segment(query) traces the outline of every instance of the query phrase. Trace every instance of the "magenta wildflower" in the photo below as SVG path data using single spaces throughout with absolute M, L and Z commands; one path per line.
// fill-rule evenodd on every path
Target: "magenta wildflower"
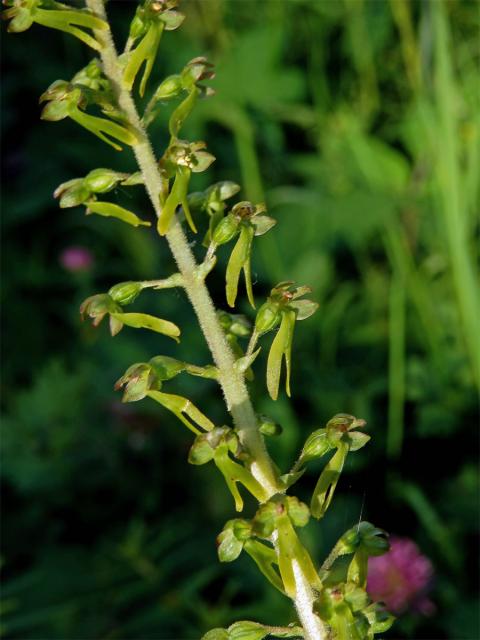
M 60 264 L 68 271 L 74 273 L 87 271 L 92 267 L 94 260 L 92 253 L 87 248 L 80 246 L 71 246 L 64 249 L 61 253 L 59 257 Z
M 391 537 L 390 541 L 391 547 L 388 553 L 381 556 L 369 558 L 367 591 L 374 601 L 383 601 L 390 612 L 397 614 L 409 608 L 414 609 L 425 615 L 431 615 L 435 609 L 433 602 L 426 596 L 430 586 L 433 573 L 433 568 L 429 559 L 421 554 L 416 544 L 408 538 L 399 538 Z

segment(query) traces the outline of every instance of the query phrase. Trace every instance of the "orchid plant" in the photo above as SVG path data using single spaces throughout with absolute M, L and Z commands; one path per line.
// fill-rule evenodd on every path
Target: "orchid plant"
M 85 176 L 61 184 L 54 193 L 61 208 L 85 207 L 85 213 L 111 217 L 144 233 L 151 221 L 109 200 L 107 195 L 119 185 L 126 188 L 143 187 L 149 195 L 160 241 L 169 245 L 177 270 L 163 278 L 138 282 L 122 282 L 85 300 L 80 309 L 82 317 L 90 317 L 96 327 L 107 316 L 112 337 L 125 327 L 150 330 L 179 342 L 182 329 L 173 321 L 125 309 L 133 305 L 144 289 L 183 289 L 191 304 L 212 355 L 212 363 L 198 365 L 159 354 L 147 361 L 132 364 L 114 386 L 123 390 L 123 402 L 136 402 L 149 397 L 175 416 L 194 435 L 187 461 L 193 465 L 214 464 L 224 479 L 239 517 L 229 520 L 217 538 L 219 561 L 232 563 L 244 550 L 269 582 L 293 603 L 292 624 L 284 628 L 253 621 L 237 621 L 226 629 L 212 629 L 203 636 L 204 640 L 260 640 L 268 636 L 312 640 L 365 640 L 387 630 L 394 620 L 381 604 L 372 602 L 366 592 L 368 558 L 385 553 L 389 547 L 385 532 L 364 521 L 343 534 L 321 567 L 317 567 L 297 532 L 313 518 L 321 520 L 330 506 L 347 456 L 359 450 L 370 440 L 363 430 L 365 421 L 340 413 L 309 435 L 292 469 L 282 474 L 268 453 L 263 436 L 278 436 L 282 429 L 269 418 L 255 413 L 248 391 L 257 357 L 272 335 L 266 366 L 266 388 L 272 400 L 278 400 L 283 377 L 287 396 L 291 396 L 292 345 L 296 323 L 312 316 L 318 305 L 307 298 L 311 288 L 287 280 L 274 286 L 268 298 L 260 304 L 253 321 L 236 312 L 242 276 L 248 304 L 256 310 L 251 273 L 251 256 L 257 238 L 270 231 L 276 224 L 263 203 L 229 202 L 241 189 L 232 181 L 217 182 L 204 191 L 188 193 L 192 173 L 205 172 L 215 159 L 203 141 L 187 141 L 180 137 L 184 123 L 199 100 L 213 95 L 211 88 L 201 83 L 214 77 L 213 66 L 204 58 L 196 58 L 155 87 L 141 115 L 133 96 L 146 94 L 163 32 L 176 30 L 184 20 L 175 0 L 143 0 L 138 4 L 122 54 L 116 51 L 103 0 L 86 0 L 85 9 L 73 8 L 52 0 L 4 0 L 9 32 L 23 32 L 35 23 L 73 34 L 99 55 L 69 80 L 56 80 L 41 96 L 43 120 L 54 121 L 70 118 L 118 151 L 129 146 L 135 156 L 139 169 L 130 175 L 110 168 L 94 168 Z M 212 379 L 221 387 L 227 408 L 224 424 L 216 424 L 188 398 L 175 394 L 175 378 L 182 374 Z M 228 311 L 214 308 L 206 283 L 216 266 L 218 246 L 231 246 L 225 277 L 225 295 Z M 308 506 L 292 494 L 292 489 L 312 460 L 327 458 Z M 168 147 L 157 158 L 146 131 L 160 111 L 171 106 Z M 204 260 L 197 264 L 186 235 L 203 229 Z M 243 492 L 250 493 L 258 502 L 258 510 L 250 517 L 244 516 Z M 249 339 L 245 349 L 240 340 Z

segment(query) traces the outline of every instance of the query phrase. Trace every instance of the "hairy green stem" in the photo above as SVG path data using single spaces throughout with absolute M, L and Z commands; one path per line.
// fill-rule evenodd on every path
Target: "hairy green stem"
M 231 413 L 241 441 L 250 453 L 255 461 L 252 466 L 252 471 L 257 479 L 271 496 L 279 491 L 272 464 L 259 431 L 256 416 L 253 410 L 243 376 L 234 369 L 235 360 L 216 316 L 215 309 L 203 279 L 198 277 L 196 270 L 198 266 L 180 224 L 175 220 L 166 236 L 171 251 L 183 277 L 183 285 L 195 311 L 219 372 L 219 379 L 228 408 Z M 118 102 L 136 132 L 139 142 L 132 147 L 143 176 L 146 189 L 158 218 L 161 213 L 161 203 L 168 188 L 158 169 L 158 165 L 148 138 L 141 124 L 135 104 L 130 93 L 122 87 L 121 70 L 110 30 L 97 33 L 97 37 L 104 43 L 101 53 L 104 70 L 117 94 Z M 92 11 L 107 22 L 103 0 L 87 0 L 87 4 Z
M 283 490 L 279 484 L 273 466 L 258 428 L 258 422 L 250 400 L 243 374 L 236 372 L 234 356 L 226 341 L 224 333 L 218 321 L 214 306 L 203 278 L 198 276 L 198 266 L 180 224 L 175 220 L 165 236 L 183 279 L 183 286 L 191 302 L 219 372 L 219 379 L 227 405 L 242 442 L 252 456 L 251 472 L 264 488 L 267 494 L 271 496 Z M 112 84 L 120 106 L 137 134 L 139 141 L 133 148 L 149 196 L 157 216 L 161 215 L 161 209 L 168 187 L 161 175 L 151 144 L 142 125 L 132 95 L 122 86 L 121 69 L 110 29 L 95 34 L 99 41 L 103 43 L 101 54 L 104 71 Z M 326 635 L 322 622 L 313 612 L 313 594 L 307 579 L 298 563 L 293 558 L 292 562 L 296 583 L 295 606 L 307 640 L 322 640 Z M 87 6 L 97 15 L 108 23 L 103 0 L 87 0 Z

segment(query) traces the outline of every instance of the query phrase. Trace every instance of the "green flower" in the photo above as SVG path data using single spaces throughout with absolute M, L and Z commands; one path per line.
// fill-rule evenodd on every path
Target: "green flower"
M 110 331 L 112 336 L 117 335 L 124 325 L 134 328 L 145 328 L 172 338 L 178 342 L 180 334 L 180 329 L 172 322 L 155 317 L 148 314 L 138 313 L 124 313 L 119 303 L 115 301 L 111 295 L 107 294 L 97 294 L 86 299 L 80 306 L 80 313 L 83 320 L 87 316 L 93 319 L 93 326 L 98 326 L 106 315 L 110 315 Z
M 251 254 L 253 237 L 263 235 L 277 223 L 274 219 L 263 214 L 266 209 L 264 204 L 254 205 L 246 200 L 236 204 L 228 214 L 218 222 L 210 233 L 211 237 L 210 252 L 214 251 L 218 245 L 224 244 L 238 236 L 238 239 L 231 253 L 226 272 L 226 295 L 229 306 L 234 307 L 238 291 L 238 284 L 241 272 L 244 272 L 248 300 L 255 309 L 251 277 Z
M 87 87 L 80 84 L 70 83 L 63 80 L 57 80 L 40 96 L 40 103 L 47 102 L 42 111 L 41 118 L 50 121 L 57 121 L 69 117 L 117 150 L 123 149 L 111 139 L 118 140 L 131 146 L 138 142 L 137 137 L 127 124 L 113 121 L 113 120 L 90 115 L 83 110 L 91 103 L 99 104 L 104 112 L 119 119 L 118 112 L 109 101 L 105 95 L 100 92 L 93 91 Z
M 206 144 L 200 141 L 191 143 L 184 141 L 178 140 L 169 147 L 160 162 L 161 170 L 169 177 L 174 176 L 174 183 L 164 204 L 158 220 L 157 228 L 160 235 L 165 235 L 169 229 L 177 209 L 181 205 L 183 211 L 190 227 L 195 232 L 197 231 L 191 215 L 187 195 L 191 174 L 205 171 L 216 158 L 206 150 Z
M 108 26 L 105 22 L 87 10 L 73 9 L 68 6 L 52 0 L 3 0 L 9 8 L 2 12 L 2 19 L 10 19 L 7 31 L 16 33 L 25 31 L 34 23 L 69 33 L 76 37 L 95 50 L 101 50 L 102 44 L 85 30 L 106 30 Z
M 202 433 L 199 428 L 208 431 L 214 430 L 214 424 L 187 398 L 161 391 L 163 383 L 175 377 L 181 372 L 193 370 L 199 371 L 203 368 L 193 366 L 166 356 L 156 356 L 147 363 L 136 363 L 127 369 L 124 375 L 115 383 L 115 390 L 125 387 L 122 402 L 136 402 L 146 397 L 150 397 L 172 413 L 190 430 L 198 436 Z M 193 375 L 202 375 L 197 372 Z
M 254 342 L 263 334 L 268 332 L 280 325 L 270 348 L 267 364 L 267 388 L 272 399 L 277 400 L 283 359 L 285 360 L 286 372 L 286 392 L 290 397 L 291 354 L 295 322 L 309 317 L 318 309 L 318 304 L 309 300 L 299 300 L 302 296 L 311 291 L 309 287 L 295 287 L 290 280 L 279 284 L 271 290 L 270 296 L 257 313 L 255 324 Z

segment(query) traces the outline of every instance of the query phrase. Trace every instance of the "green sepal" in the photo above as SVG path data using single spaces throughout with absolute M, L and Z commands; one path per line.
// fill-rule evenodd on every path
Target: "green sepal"
M 310 507 L 312 516 L 318 519 L 322 518 L 325 514 L 330 504 L 348 452 L 348 445 L 342 442 L 339 442 L 337 451 L 327 464 L 321 474 L 314 490 Z
M 76 178 L 78 179 L 73 179 L 59 185 L 53 194 L 54 198 L 60 198 L 59 203 L 60 208 L 71 208 L 87 202 L 91 196 L 91 190 L 85 187 L 83 178 Z
M 151 222 L 142 220 L 134 213 L 116 204 L 107 202 L 100 202 L 92 200 L 87 203 L 86 215 L 94 213 L 106 217 L 113 217 L 122 221 L 135 227 L 140 226 L 150 226 Z
M 255 360 L 261 351 L 261 346 L 257 350 L 250 354 L 239 358 L 235 361 L 234 365 L 234 369 L 239 373 L 243 375 L 248 371 Z
M 190 449 L 188 459 L 189 463 L 196 465 L 201 465 L 206 463 L 213 459 L 216 449 L 225 445 L 227 449 L 235 453 L 238 448 L 238 437 L 231 428 L 223 426 L 221 427 L 216 427 L 208 433 L 199 435 L 195 440 Z
M 169 321 L 152 316 L 148 314 L 138 313 L 128 313 L 117 312 L 109 314 L 123 324 L 133 328 L 144 328 L 167 336 L 179 343 L 180 330 L 177 325 Z
M 244 273 L 248 300 L 253 308 L 255 307 L 252 288 L 250 266 L 250 258 L 252 242 L 254 233 L 252 227 L 248 225 L 241 225 L 240 230 L 240 235 L 232 252 L 227 266 L 226 275 L 226 291 L 227 303 L 234 308 L 238 290 L 238 283 L 241 272 L 243 268 Z
M 247 520 L 239 519 L 235 519 L 227 522 L 222 531 L 217 537 L 217 550 L 220 562 L 232 562 L 239 556 L 243 548 L 245 541 L 249 539 L 251 535 L 251 525 Z
M 161 387 L 161 383 L 157 381 L 155 377 L 152 373 L 151 367 L 146 363 L 136 363 L 128 368 L 122 377 L 117 380 L 114 387 L 115 390 L 119 390 L 121 387 L 125 387 L 122 402 L 126 403 L 131 402 L 135 402 L 145 398 L 149 390 L 153 388 L 158 391 Z
M 291 364 L 291 352 L 295 320 L 295 312 L 285 309 L 282 312 L 280 327 L 272 343 L 269 353 L 267 363 L 267 387 L 270 395 L 273 400 L 278 399 L 278 394 L 282 364 L 283 359 L 285 359 L 286 371 L 286 392 L 289 397 L 291 394 L 290 386 Z
M 171 412 L 196 435 L 200 435 L 201 433 L 195 424 L 206 430 L 212 430 L 214 425 L 191 401 L 184 397 L 153 390 L 149 390 L 146 395 L 162 405 Z
M 293 496 L 286 496 L 285 501 L 285 505 L 287 509 L 288 514 L 292 522 L 295 527 L 303 527 L 307 525 L 310 518 L 310 513 L 309 509 L 306 504 L 300 501 L 297 497 Z
M 283 594 L 286 594 L 280 577 L 274 566 L 278 564 L 277 556 L 273 548 L 257 540 L 249 539 L 244 544 L 244 549 L 254 561 L 261 572 L 273 586 Z
M 139 89 L 139 94 L 143 97 L 147 82 L 154 64 L 164 27 L 163 21 L 155 21 L 150 24 L 145 34 L 137 45 L 128 55 L 128 59 L 123 74 L 123 85 L 129 91 L 131 91 L 137 75 L 141 67 L 145 62 L 145 67 Z
M 85 299 L 80 306 L 80 314 L 83 321 L 86 315 L 93 319 L 93 326 L 98 326 L 105 316 L 112 313 L 121 311 L 121 307 L 113 301 L 113 299 L 107 294 L 96 294 Z

